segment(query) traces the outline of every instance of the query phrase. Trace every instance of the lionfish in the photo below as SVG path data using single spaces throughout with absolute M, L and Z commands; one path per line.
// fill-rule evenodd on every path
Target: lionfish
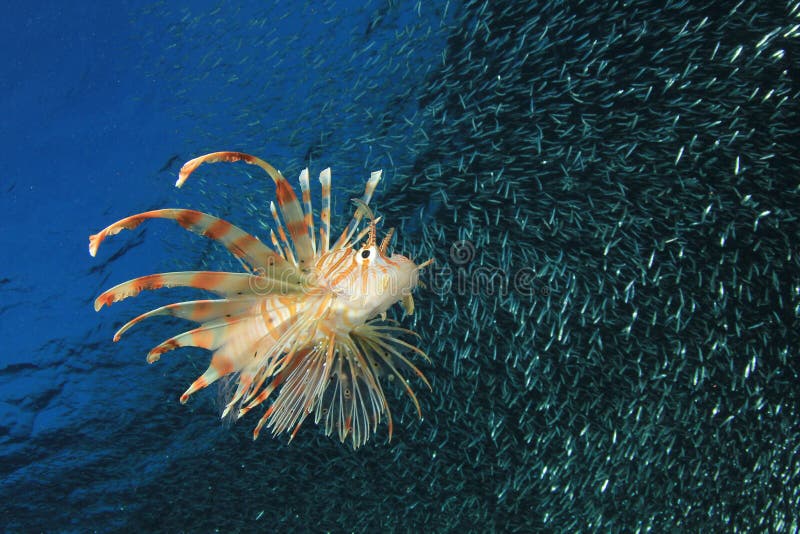
M 228 222 L 205 213 L 187 209 L 159 209 L 127 217 L 90 236 L 89 252 L 93 257 L 105 237 L 135 228 L 148 219 L 171 219 L 187 230 L 218 241 L 238 259 L 246 272 L 189 271 L 148 275 L 125 282 L 102 293 L 95 301 L 95 310 L 148 290 L 170 287 L 190 287 L 209 291 L 223 298 L 173 303 L 137 316 L 119 329 L 112 339 L 116 342 L 131 327 L 151 316 L 168 315 L 200 323 L 198 327 L 168 339 L 148 352 L 147 361 L 153 364 L 165 353 L 180 347 L 198 347 L 213 351 L 209 367 L 179 398 L 184 404 L 193 393 L 230 374 L 236 388 L 221 414 L 238 419 L 279 391 L 255 427 L 252 439 L 256 439 L 265 423 L 274 435 L 290 431 L 290 443 L 308 415 L 313 414 L 315 423 L 324 425 L 327 436 L 336 431 L 342 443 L 350 436 L 354 449 L 364 444 L 386 414 L 390 441 L 394 428 L 381 377 L 401 383 L 422 418 L 419 402 L 401 370 L 410 369 L 430 388 L 430 383 L 405 354 L 415 353 L 430 362 L 423 350 L 402 338 L 418 334 L 386 320 L 386 310 L 399 301 L 407 315 L 415 311 L 411 291 L 418 286 L 418 272 L 433 260 L 418 265 L 403 255 L 386 253 L 395 229 L 390 229 L 378 245 L 376 219 L 368 206 L 382 173 L 372 172 L 352 219 L 337 240 L 330 245 L 331 175 L 329 167 L 320 173 L 322 207 L 319 213 L 319 240 L 316 236 L 307 168 L 299 176 L 303 205 L 283 175 L 267 162 L 248 154 L 227 151 L 208 154 L 189 161 L 181 168 L 176 186 L 180 187 L 202 163 L 242 161 L 262 168 L 275 183 L 279 215 L 274 202 L 269 203 L 276 229 L 270 231 L 272 247 Z M 368 226 L 356 234 L 363 217 L 369 218 Z

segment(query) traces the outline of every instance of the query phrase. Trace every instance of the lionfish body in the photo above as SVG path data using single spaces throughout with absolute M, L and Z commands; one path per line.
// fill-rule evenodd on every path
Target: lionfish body
M 118 285 L 100 295 L 95 302 L 96 310 L 146 290 L 178 286 L 198 288 L 215 293 L 222 298 L 175 303 L 144 313 L 124 325 L 114 336 L 114 342 L 132 326 L 151 316 L 168 315 L 195 321 L 200 326 L 162 342 L 148 353 L 147 362 L 154 363 L 165 353 L 180 347 L 198 347 L 214 351 L 208 368 L 179 398 L 184 404 L 191 394 L 230 374 L 235 380 L 236 387 L 222 414 L 240 417 L 278 392 L 254 429 L 254 440 L 265 423 L 276 434 L 290 430 L 292 439 L 308 415 L 313 414 L 315 422 L 323 425 L 328 435 L 335 431 L 343 442 L 349 435 L 355 448 L 365 443 L 385 413 L 391 437 L 393 427 L 381 377 L 400 382 L 422 416 L 419 404 L 401 370 L 409 369 L 430 386 L 424 376 L 404 355 L 413 351 L 427 360 L 425 352 L 401 338 L 415 333 L 384 321 L 386 310 L 399 301 L 407 313 L 414 313 L 411 292 L 418 284 L 418 272 L 430 262 L 419 265 L 399 254 L 386 255 L 392 229 L 380 243 L 376 243 L 376 220 L 367 206 L 382 174 L 372 173 L 352 220 L 334 243 L 330 245 L 330 169 L 321 172 L 322 200 L 319 235 L 316 240 L 307 169 L 300 176 L 303 205 L 281 173 L 259 158 L 238 152 L 217 152 L 194 159 L 183 165 L 177 184 L 178 188 L 201 163 L 243 161 L 263 168 L 275 183 L 279 214 L 273 202 L 271 209 L 277 233 L 271 232 L 272 247 L 224 220 L 194 210 L 168 209 L 145 212 L 121 220 L 89 238 L 92 257 L 105 237 L 136 227 L 147 219 L 171 219 L 191 231 L 218 241 L 240 260 L 245 273 L 202 271 L 165 273 L 141 277 Z M 370 218 L 368 227 L 356 234 L 363 216 Z

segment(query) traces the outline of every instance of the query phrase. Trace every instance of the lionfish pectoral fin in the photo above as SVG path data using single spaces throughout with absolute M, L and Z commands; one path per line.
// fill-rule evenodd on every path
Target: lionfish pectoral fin
M 166 305 L 142 314 L 129 321 L 115 333 L 113 340 L 117 342 L 126 331 L 136 324 L 150 317 L 161 315 L 168 315 L 200 323 L 211 321 L 226 316 L 240 313 L 253 305 L 253 299 L 246 297 L 235 299 L 207 300 L 201 300 L 182 302 Z
M 220 418 L 225 419 L 234 407 L 238 405 L 245 392 L 249 390 L 253 382 L 253 374 L 244 370 L 239 374 L 237 389 L 234 394 L 234 395 L 226 404 Z
M 106 291 L 95 300 L 94 308 L 98 312 L 102 307 L 137 295 L 143 290 L 153 290 L 162 288 L 181 287 L 188 287 L 205 290 L 229 298 L 262 296 L 269 293 L 299 291 L 298 287 L 292 283 L 268 277 L 246 273 L 236 273 L 209 271 L 187 271 L 156 274 L 140 277 L 120 284 Z
M 215 350 L 231 340 L 246 335 L 250 325 L 256 320 L 250 316 L 240 314 L 205 323 L 198 327 L 170 338 L 152 349 L 147 356 L 148 363 L 153 363 L 159 360 L 163 354 L 181 347 L 197 347 L 209 350 Z
M 181 403 L 185 402 L 191 394 L 198 390 L 206 387 L 220 378 L 235 372 L 239 373 L 237 390 L 233 397 L 226 407 L 222 417 L 227 415 L 251 389 L 257 371 L 253 364 L 255 358 L 259 353 L 258 347 L 263 338 L 257 326 L 260 320 L 259 316 L 245 315 L 238 318 L 228 318 L 204 325 L 205 329 L 201 332 L 202 336 L 200 341 L 206 344 L 203 348 L 215 351 L 208 368 L 184 393 L 181 397 Z
M 408 315 L 413 315 L 415 308 L 413 296 L 410 292 L 402 298 L 401 304 L 407 316 Z
M 256 439 L 265 423 L 275 435 L 292 430 L 290 434 L 290 442 L 297 433 L 304 420 L 312 412 L 328 383 L 330 364 L 326 356 L 332 352 L 331 338 L 313 347 L 304 347 L 290 350 L 282 367 L 262 393 L 246 406 L 247 410 L 262 402 L 280 385 L 280 391 L 270 407 L 265 412 L 254 430 L 253 438 Z
M 212 358 L 210 365 L 204 373 L 194 381 L 186 391 L 180 396 L 180 403 L 185 404 L 193 393 L 208 386 L 220 378 L 229 374 L 234 370 L 233 362 L 230 357 L 217 351 Z
M 145 220 L 160 219 L 173 220 L 185 229 L 218 242 L 239 260 L 248 271 L 258 270 L 273 277 L 299 275 L 293 265 L 288 264 L 281 256 L 250 234 L 238 227 L 224 220 L 202 212 L 186 209 L 159 209 L 129 216 L 116 222 L 90 237 L 89 253 L 94 257 L 100 245 L 108 236 L 115 235 L 122 231 L 135 229 Z

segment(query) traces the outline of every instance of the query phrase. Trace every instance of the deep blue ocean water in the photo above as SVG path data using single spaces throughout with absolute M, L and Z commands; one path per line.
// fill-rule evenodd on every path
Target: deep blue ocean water
M 800 506 L 798 316 L 800 299 L 797 148 L 799 4 L 754 5 L 634 2 L 605 7 L 568 2 L 453 2 L 348 2 L 32 3 L 7 7 L 0 22 L 0 134 L 4 151 L 0 166 L 0 527 L 5 531 L 360 531 L 797 531 Z M 178 331 L 179 321 L 153 319 L 114 344 L 114 331 L 136 314 L 196 294 L 161 290 L 94 312 L 94 297 L 119 282 L 149 273 L 206 268 L 238 269 L 221 248 L 160 220 L 110 238 L 92 259 L 87 236 L 130 214 L 165 207 L 200 208 L 265 238 L 274 186 L 244 164 L 205 166 L 180 190 L 173 186 L 182 163 L 215 150 L 242 150 L 262 157 L 282 170 L 292 184 L 302 167 L 333 167 L 336 229 L 372 169 L 385 170 L 375 206 L 402 236 L 395 245 L 461 275 L 472 264 L 516 281 L 511 293 L 436 285 L 417 293 L 417 315 L 402 322 L 417 331 L 433 363 L 418 362 L 434 389 L 412 381 L 424 416 L 422 422 L 401 389 L 388 395 L 396 433 L 388 444 L 385 423 L 365 447 L 355 451 L 308 421 L 293 442 L 267 434 L 252 441 L 253 415 L 231 425 L 219 421 L 223 393 L 214 385 L 181 406 L 177 397 L 208 365 L 205 351 L 182 350 L 148 366 L 146 351 Z M 455 245 L 467 247 L 468 260 L 459 259 Z

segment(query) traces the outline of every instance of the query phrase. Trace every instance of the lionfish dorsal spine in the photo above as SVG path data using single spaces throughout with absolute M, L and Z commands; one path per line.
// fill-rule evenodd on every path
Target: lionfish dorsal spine
M 276 209 L 275 203 L 271 200 L 270 205 L 270 209 L 274 223 L 283 246 L 281 247 L 286 258 L 289 261 L 296 267 L 298 263 L 294 255 L 293 249 L 290 243 L 285 229 Z
M 326 255 L 329 251 L 330 245 L 330 238 L 331 194 L 331 170 L 329 167 L 320 172 L 319 179 L 321 186 L 321 193 L 322 205 L 320 213 L 321 225 L 320 231 L 321 253 Z

